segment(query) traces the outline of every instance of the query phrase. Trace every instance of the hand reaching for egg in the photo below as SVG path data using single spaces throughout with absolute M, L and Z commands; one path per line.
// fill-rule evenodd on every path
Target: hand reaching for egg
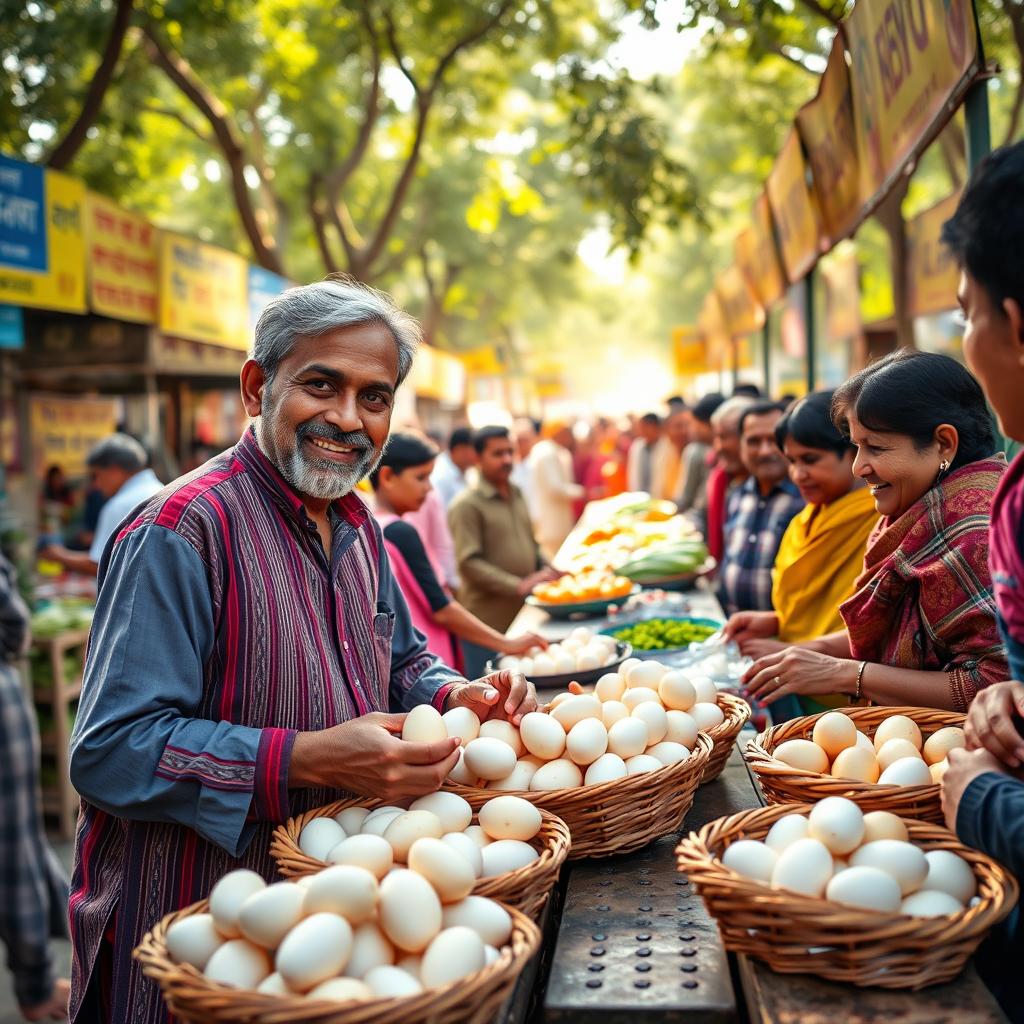
M 446 711 L 458 707 L 464 707 L 474 712 L 481 722 L 496 718 L 505 719 L 518 726 L 526 714 L 537 710 L 538 704 L 535 689 L 521 672 L 504 669 L 476 681 L 458 684 L 449 692 L 446 704 Z

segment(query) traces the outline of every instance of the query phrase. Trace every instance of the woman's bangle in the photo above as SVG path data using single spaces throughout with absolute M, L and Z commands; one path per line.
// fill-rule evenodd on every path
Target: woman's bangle
M 868 662 L 865 660 L 860 663 L 856 679 L 856 683 L 855 692 L 850 701 L 852 705 L 860 702 L 862 694 L 862 682 L 864 673 Z

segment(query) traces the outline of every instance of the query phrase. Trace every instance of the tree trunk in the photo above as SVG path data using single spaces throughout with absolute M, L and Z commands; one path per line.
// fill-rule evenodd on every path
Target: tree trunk
M 888 236 L 890 251 L 890 269 L 893 291 L 894 314 L 896 325 L 897 342 L 900 347 L 914 347 L 913 319 L 909 306 L 908 252 L 906 222 L 902 210 L 902 202 L 906 196 L 909 184 L 909 177 L 905 176 L 877 210 L 875 216 Z

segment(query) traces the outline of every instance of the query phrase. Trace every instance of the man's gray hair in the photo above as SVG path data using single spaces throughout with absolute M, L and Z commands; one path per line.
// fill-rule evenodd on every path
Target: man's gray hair
M 142 444 L 132 437 L 123 433 L 115 433 L 101 441 L 91 450 L 86 460 L 87 466 L 95 468 L 117 468 L 132 474 L 139 472 L 147 465 L 148 455 Z
M 710 421 L 713 426 L 717 426 L 731 419 L 737 419 L 747 409 L 758 402 L 753 397 L 740 395 L 729 398 L 718 407 L 712 415 Z
M 289 289 L 270 301 L 260 316 L 255 329 L 251 358 L 262 367 L 268 385 L 272 382 L 281 361 L 291 350 L 297 337 L 321 335 L 338 329 L 376 323 L 387 329 L 395 340 L 398 352 L 398 385 L 403 382 L 411 370 L 414 356 L 421 339 L 421 331 L 416 320 L 397 306 L 389 295 L 353 279 L 331 279 Z

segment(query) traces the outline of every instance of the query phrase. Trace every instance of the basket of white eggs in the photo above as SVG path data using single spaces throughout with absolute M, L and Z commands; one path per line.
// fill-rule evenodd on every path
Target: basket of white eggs
M 780 973 L 806 973 L 854 985 L 916 990 L 954 979 L 991 928 L 1010 913 L 1018 899 L 1018 883 L 996 861 L 961 844 L 946 828 L 899 817 L 887 811 L 863 812 L 859 805 L 843 797 L 828 797 L 816 803 L 783 804 L 751 810 L 716 820 L 684 839 L 676 850 L 679 870 L 686 873 L 717 922 L 726 949 L 756 958 Z
M 592 683 L 604 673 L 616 670 L 632 653 L 631 645 L 601 634 L 597 634 L 585 627 L 576 627 L 564 640 L 550 644 L 546 651 L 538 647 L 532 648 L 524 657 L 504 656 L 486 666 L 487 671 L 506 669 L 519 672 L 544 687 L 555 688 L 566 686 L 573 681 L 586 685 Z
M 394 867 L 380 880 L 364 867 L 340 863 L 303 878 L 269 885 L 256 873 L 242 869 L 226 875 L 215 885 L 208 899 L 168 915 L 148 932 L 134 954 L 146 974 L 157 982 L 172 1013 L 193 1024 L 453 1024 L 491 1022 L 540 942 L 540 932 L 529 916 L 489 898 L 473 895 L 453 900 L 412 868 Z
M 341 800 L 290 819 L 274 831 L 270 851 L 282 876 L 298 879 L 316 873 L 333 864 L 352 864 L 367 868 L 380 880 L 395 866 L 407 866 L 428 878 L 440 892 L 458 899 L 471 894 L 496 899 L 533 917 L 540 915 L 572 845 L 568 826 L 553 814 L 513 795 L 495 794 L 475 812 L 468 801 L 454 793 L 442 791 L 413 800 L 407 808 L 363 798 Z
M 866 810 L 885 810 L 921 821 L 943 822 L 939 783 L 947 766 L 946 753 L 965 744 L 962 714 L 926 708 L 873 706 L 838 710 L 796 719 L 770 728 L 749 742 L 745 753 L 769 804 L 820 799 L 827 796 L 847 796 Z

